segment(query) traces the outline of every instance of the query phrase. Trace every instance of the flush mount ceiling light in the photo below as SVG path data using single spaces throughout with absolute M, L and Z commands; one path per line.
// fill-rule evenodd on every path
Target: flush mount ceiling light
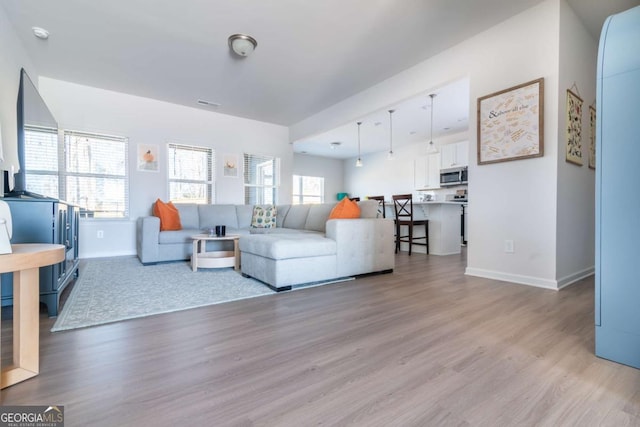
M 392 114 L 393 114 L 395 110 L 388 110 L 389 114 L 390 134 L 389 133 L 390 142 L 390 146 L 388 154 L 388 160 L 392 160 L 394 156 L 393 149 L 393 141 L 392 118 Z
M 35 36 L 40 39 L 45 40 L 47 40 L 49 37 L 49 32 L 46 30 L 40 27 L 32 27 L 32 30 Z
M 358 157 L 355 166 L 358 167 L 362 167 L 363 165 L 361 158 L 360 141 L 360 127 L 362 123 L 363 122 L 357 122 L 358 130 Z
M 245 57 L 250 55 L 254 51 L 257 46 L 257 41 L 252 37 L 248 35 L 242 34 L 233 34 L 228 39 L 229 46 L 237 55 Z
M 427 152 L 430 154 L 434 154 L 438 152 L 438 150 L 433 141 L 433 122 L 434 106 L 433 108 L 434 102 L 434 98 L 438 95 L 436 94 L 430 94 L 431 102 L 431 111 L 430 132 L 430 140 L 428 146 Z
M 339 148 L 342 143 L 338 141 L 334 141 L 336 142 L 330 142 L 330 148 L 333 149 Z

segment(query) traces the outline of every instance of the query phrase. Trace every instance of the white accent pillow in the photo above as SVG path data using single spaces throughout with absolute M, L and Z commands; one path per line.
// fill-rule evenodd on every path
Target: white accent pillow
M 251 226 L 253 228 L 276 228 L 276 222 L 277 210 L 276 206 L 271 205 L 269 206 L 260 206 L 256 205 L 253 209 L 253 213 L 252 217 Z

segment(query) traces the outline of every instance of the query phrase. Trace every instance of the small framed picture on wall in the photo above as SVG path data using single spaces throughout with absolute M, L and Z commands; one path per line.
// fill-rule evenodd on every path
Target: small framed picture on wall
M 224 171 L 223 176 L 228 177 L 238 177 L 238 156 L 233 154 L 226 154 L 223 158 L 223 167 Z
M 159 158 L 158 145 L 148 144 L 138 144 L 137 151 L 137 171 L 157 172 L 159 169 L 158 162 Z
M 583 166 L 582 135 L 582 111 L 583 100 L 575 93 L 569 89 L 567 92 L 566 117 L 567 122 L 566 127 L 566 134 L 567 138 L 566 147 L 566 161 L 579 166 Z

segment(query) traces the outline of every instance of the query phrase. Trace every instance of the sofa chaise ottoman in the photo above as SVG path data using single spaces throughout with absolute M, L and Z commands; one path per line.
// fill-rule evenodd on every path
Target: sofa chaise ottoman
M 295 286 L 307 285 L 322 281 L 357 276 L 366 274 L 392 272 L 395 264 L 395 253 L 393 220 L 378 218 L 361 218 L 357 219 L 327 219 L 325 233 L 311 234 L 252 234 L 241 238 L 239 243 L 241 255 L 242 274 L 260 280 L 276 291 L 289 290 Z

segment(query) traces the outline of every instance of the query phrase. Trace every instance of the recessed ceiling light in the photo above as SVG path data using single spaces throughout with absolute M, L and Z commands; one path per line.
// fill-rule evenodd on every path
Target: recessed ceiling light
M 444 127 L 443 129 L 446 131 L 452 129 L 449 127 Z
M 374 126 L 379 126 L 383 123 L 379 121 L 378 121 L 374 123 Z
M 339 148 L 342 143 L 338 141 L 334 141 L 336 142 L 331 142 L 330 144 L 330 148 L 333 149 Z
M 409 133 L 410 135 L 414 135 L 418 132 L 416 131 L 410 131 Z
M 46 30 L 40 27 L 32 27 L 32 30 L 35 36 L 40 39 L 44 40 L 48 39 L 49 35 L 49 32 Z
M 197 102 L 199 105 L 216 107 L 220 107 L 222 105 L 219 103 L 217 103 L 200 99 L 198 99 Z

